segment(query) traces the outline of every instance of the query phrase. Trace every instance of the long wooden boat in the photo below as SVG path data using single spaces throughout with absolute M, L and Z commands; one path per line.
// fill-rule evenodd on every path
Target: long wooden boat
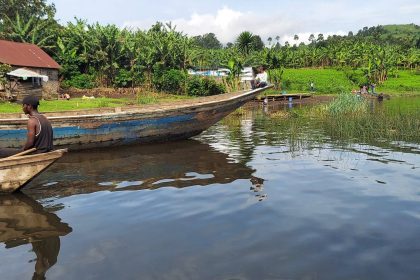
M 43 171 L 55 161 L 64 155 L 67 149 L 61 149 L 50 152 L 39 154 L 10 157 L 0 159 L 0 193 L 10 193 L 17 190 L 22 187 L 32 179 Z
M 236 109 L 252 99 L 270 86 L 258 89 L 224 94 L 168 104 L 120 107 L 48 113 L 44 113 L 52 124 L 54 132 L 54 145 L 66 147 L 73 149 L 81 149 L 135 143 L 158 142 L 181 139 L 185 139 L 197 135 L 217 122 Z M 21 147 L 26 139 L 27 116 L 23 114 L 0 114 L 0 148 L 14 148 Z

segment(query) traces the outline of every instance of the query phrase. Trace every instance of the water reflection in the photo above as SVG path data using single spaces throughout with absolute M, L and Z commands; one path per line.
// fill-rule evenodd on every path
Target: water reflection
M 128 190 L 155 189 L 165 187 L 183 188 L 193 186 L 207 186 L 213 184 L 227 184 L 239 179 L 251 179 L 255 170 L 242 163 L 236 161 L 227 154 L 217 151 L 207 144 L 193 140 L 186 140 L 172 143 L 121 147 L 110 150 L 105 149 L 81 152 L 72 152 L 61 159 L 38 178 L 32 181 L 25 191 L 32 195 L 53 196 L 63 196 L 107 190 L 114 191 Z
M 96 279 L 368 279 L 416 279 L 420 276 L 418 238 L 420 231 L 420 195 L 418 190 L 420 161 L 418 142 L 391 142 L 378 145 L 356 140 L 344 142 L 316 125 L 314 120 L 307 122 L 301 118 L 297 108 L 285 111 L 270 107 L 266 115 L 262 106 L 248 110 L 242 110 L 198 136 L 199 141 L 185 141 L 155 145 L 125 147 L 69 154 L 32 182 L 26 191 L 46 202 L 63 207 L 60 213 L 76 230 L 57 245 L 57 239 L 33 247 L 37 256 L 41 251 L 39 274 L 57 261 L 57 248 L 61 248 L 57 264 L 49 270 L 47 276 L 53 279 L 83 279 L 87 276 Z M 30 244 L 0 254 L 2 277 L 8 279 L 28 279 L 23 275 L 32 275 L 34 263 L 19 263 Z M 43 250 L 44 246 L 50 248 L 46 254 Z
M 0 196 L 0 242 L 4 243 L 6 249 L 10 249 L 22 245 L 30 243 L 32 246 L 32 250 L 36 255 L 33 279 L 45 279 L 45 274 L 49 268 L 56 264 L 58 255 L 60 250 L 60 240 L 59 236 L 64 236 L 71 232 L 72 228 L 65 223 L 56 215 L 45 210 L 41 204 L 29 197 L 23 194 L 17 194 L 13 195 L 4 195 Z

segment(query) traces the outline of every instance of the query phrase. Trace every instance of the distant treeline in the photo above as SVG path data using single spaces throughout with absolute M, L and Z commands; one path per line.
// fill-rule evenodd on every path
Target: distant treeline
M 87 88 L 100 86 L 113 87 L 130 87 L 145 86 L 159 90 L 167 90 L 177 92 L 183 92 L 189 79 L 185 73 L 188 68 L 212 68 L 225 67 L 232 71 L 225 84 L 233 89 L 242 68 L 246 66 L 265 65 L 270 69 L 316 67 L 329 67 L 362 70 L 367 82 L 381 83 L 386 80 L 389 74 L 400 69 L 418 69 L 420 65 L 420 27 L 414 24 L 365 27 L 354 34 L 350 31 L 347 36 L 329 36 L 325 39 L 323 34 L 313 34 L 309 36 L 307 44 L 295 44 L 300 39 L 296 34 L 293 42 L 287 42 L 281 46 L 279 35 L 265 39 L 269 44 L 264 44 L 260 36 L 247 31 L 240 33 L 235 41 L 223 46 L 213 33 L 191 37 L 177 30 L 169 23 L 165 24 L 158 22 L 148 30 L 121 29 L 114 25 L 89 24 L 84 20 L 76 19 L 74 23 L 59 24 L 55 18 L 56 10 L 54 4 L 49 4 L 44 0 L 19 1 L 15 0 L 0 0 L 0 39 L 32 43 L 38 45 L 55 58 L 62 67 L 61 74 L 64 86 Z

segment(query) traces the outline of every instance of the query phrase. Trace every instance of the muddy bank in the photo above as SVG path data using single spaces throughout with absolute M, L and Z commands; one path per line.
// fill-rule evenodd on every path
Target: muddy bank
M 137 88 L 102 88 L 86 89 L 82 89 L 70 88 L 68 89 L 61 89 L 60 92 L 62 94 L 68 93 L 72 98 L 77 98 L 85 96 L 91 97 L 92 96 L 96 98 L 100 97 L 113 98 L 135 98 L 137 93 L 142 91 Z

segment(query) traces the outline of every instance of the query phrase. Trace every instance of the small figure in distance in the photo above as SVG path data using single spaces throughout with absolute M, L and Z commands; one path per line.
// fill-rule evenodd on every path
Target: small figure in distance
M 365 86 L 364 84 L 361 88 L 361 94 L 367 94 L 368 93 L 367 88 L 366 84 Z
M 370 88 L 371 86 L 371 93 L 374 95 L 376 95 L 375 90 L 376 84 L 375 83 L 371 83 Z
M 314 83 L 312 80 L 310 83 L 310 91 L 313 92 L 315 91 L 314 84 Z
M 46 117 L 38 112 L 39 101 L 38 97 L 31 95 L 24 97 L 22 104 L 22 109 L 25 114 L 29 115 L 29 119 L 27 125 L 27 140 L 22 150 L 27 150 L 33 148 L 37 149 L 35 153 L 45 153 L 51 151 L 53 148 L 53 132 L 52 127 L 50 123 Z
M 67 93 L 61 93 L 59 96 L 60 99 L 63 99 L 70 100 L 70 95 Z
M 255 80 L 253 80 L 251 81 L 251 85 L 252 89 L 261 88 L 267 86 L 268 82 L 268 75 L 266 71 L 265 70 L 264 66 L 260 66 L 258 69 L 258 73 L 256 76 Z

